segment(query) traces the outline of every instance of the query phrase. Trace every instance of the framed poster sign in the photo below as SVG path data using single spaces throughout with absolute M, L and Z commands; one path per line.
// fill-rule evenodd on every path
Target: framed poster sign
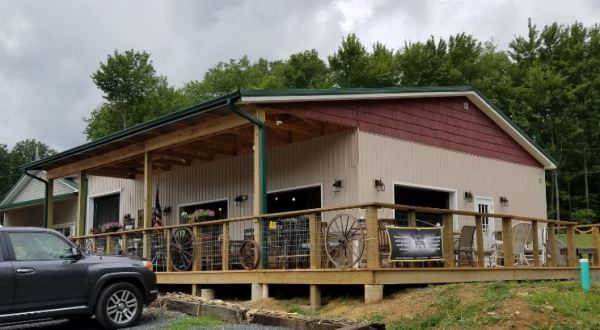
M 429 261 L 438 261 L 443 260 L 442 235 L 442 227 L 402 227 L 388 226 L 386 228 L 390 245 L 390 261 L 394 262 Z

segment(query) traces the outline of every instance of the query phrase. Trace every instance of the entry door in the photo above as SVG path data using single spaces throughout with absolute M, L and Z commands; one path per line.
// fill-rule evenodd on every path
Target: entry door
M 484 234 L 484 246 L 485 250 L 491 250 L 492 246 L 495 242 L 495 238 L 494 234 L 495 230 L 495 225 L 494 218 L 482 217 L 483 230 Z M 475 198 L 475 211 L 479 212 L 488 213 L 494 213 L 494 206 L 492 198 Z

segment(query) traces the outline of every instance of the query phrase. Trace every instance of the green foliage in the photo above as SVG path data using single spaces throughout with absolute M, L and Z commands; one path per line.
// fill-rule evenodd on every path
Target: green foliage
M 593 223 L 593 221 L 597 219 L 597 215 L 594 210 L 590 209 L 578 209 L 572 213 L 572 218 L 577 221 L 584 224 L 588 224 Z
M 223 321 L 211 316 L 199 316 L 201 317 L 185 318 L 180 320 L 173 323 L 168 326 L 168 329 L 175 330 L 183 330 L 203 328 L 216 328 L 221 326 L 225 323 Z
M 363 87 L 367 86 L 368 76 L 369 56 L 366 49 L 355 34 L 351 34 L 342 40 L 342 44 L 334 54 L 328 57 L 333 80 L 336 85 L 340 87 Z

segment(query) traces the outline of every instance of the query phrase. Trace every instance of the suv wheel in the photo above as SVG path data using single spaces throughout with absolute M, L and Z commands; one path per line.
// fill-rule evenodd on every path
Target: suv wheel
M 110 285 L 102 291 L 97 302 L 95 313 L 97 321 L 106 329 L 115 329 L 128 327 L 134 324 L 140 319 L 143 307 L 143 302 L 140 291 L 133 285 L 129 283 L 124 282 Z

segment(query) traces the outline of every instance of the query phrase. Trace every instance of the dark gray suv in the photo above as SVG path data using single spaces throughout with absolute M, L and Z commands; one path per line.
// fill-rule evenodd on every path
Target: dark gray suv
M 95 316 L 102 327 L 112 329 L 131 326 L 139 320 L 144 305 L 148 305 L 157 298 L 156 276 L 152 270 L 152 263 L 141 258 L 113 256 L 101 256 L 84 254 L 70 241 L 54 230 L 38 228 L 0 227 L 0 324 L 11 322 L 50 318 L 78 318 Z

